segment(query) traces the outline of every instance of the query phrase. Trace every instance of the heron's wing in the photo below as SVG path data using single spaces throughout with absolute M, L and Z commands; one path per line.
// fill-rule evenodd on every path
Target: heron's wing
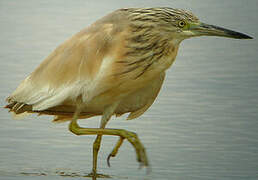
M 122 53 L 121 46 L 123 46 L 127 32 L 126 28 L 127 24 L 122 15 L 117 15 L 116 12 L 107 16 L 93 24 L 88 28 L 84 29 L 62 44 L 43 61 L 36 70 L 29 75 L 18 87 L 7 100 L 8 100 L 10 104 L 20 102 L 19 109 L 22 104 L 31 105 L 32 111 L 41 111 L 61 104 L 67 100 L 74 100 L 79 96 L 83 94 L 83 100 L 87 102 L 97 95 L 110 88 L 119 84 L 119 80 L 111 82 L 107 79 L 119 68 L 111 65 L 117 60 Z

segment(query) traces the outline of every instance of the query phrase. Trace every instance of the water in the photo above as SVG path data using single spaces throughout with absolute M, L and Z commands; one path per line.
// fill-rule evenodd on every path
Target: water
M 213 1 L 190 0 L 160 1 L 87 1 L 83 0 L 73 1 L 17 1 L 1 0 L 0 5 L 0 62 L 1 106 L 5 105 L 4 99 L 17 87 L 18 83 L 34 69 L 54 48 L 75 33 L 109 12 L 121 7 L 137 7 L 164 6 L 184 8 L 191 10 L 205 22 L 223 26 L 246 33 L 256 38 L 248 41 L 206 37 L 187 40 L 182 43 L 176 62 L 167 73 L 167 77 L 161 92 L 154 104 L 145 114 L 136 120 L 125 121 L 125 116 L 110 121 L 107 127 L 122 128 L 137 132 L 145 146 L 152 166 L 152 172 L 146 176 L 145 170 L 139 170 L 134 151 L 130 144 L 126 142 L 122 147 L 117 157 L 111 160 L 112 168 L 107 168 L 106 159 L 117 139 L 116 137 L 104 137 L 99 157 L 99 171 L 112 177 L 111 179 L 143 179 L 150 180 L 154 179 L 199 180 L 253 180 L 258 179 L 258 80 L 258 41 L 257 10 L 258 4 L 257 0 Z M 53 124 L 50 117 L 28 117 L 23 120 L 13 120 L 6 110 L 0 109 L 0 179 L 9 180 L 24 179 L 64 179 L 68 176 L 72 179 L 88 179 L 83 176 L 91 171 L 93 137 L 78 137 L 70 133 L 67 129 L 67 123 L 61 124 Z M 99 118 L 93 118 L 81 122 L 81 126 L 94 127 L 98 126 Z

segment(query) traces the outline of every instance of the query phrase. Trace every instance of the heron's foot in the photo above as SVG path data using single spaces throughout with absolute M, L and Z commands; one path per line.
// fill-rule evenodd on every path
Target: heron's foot
M 137 160 L 140 164 L 140 168 L 144 166 L 147 167 L 149 166 L 147 155 L 144 147 L 140 141 L 136 133 L 124 130 L 117 130 L 121 132 L 117 133 L 119 134 L 120 138 L 116 145 L 112 151 L 109 155 L 107 159 L 107 163 L 109 167 L 110 165 L 110 159 L 111 157 L 115 157 L 117 155 L 118 151 L 122 144 L 124 139 L 126 139 L 132 144 L 135 149 L 137 158 Z
M 89 173 L 91 174 L 87 174 L 87 175 L 83 177 L 92 177 L 93 179 L 93 180 L 97 178 L 113 178 L 109 175 L 108 175 L 97 173 L 94 175 L 94 173 Z
M 80 127 L 77 123 L 72 121 L 69 126 L 69 130 L 75 134 L 78 135 L 108 135 L 119 136 L 120 138 L 119 142 L 117 143 L 115 147 L 111 153 L 108 158 L 108 162 L 109 164 L 110 157 L 115 157 L 118 152 L 118 151 L 121 146 L 124 139 L 126 139 L 131 143 L 134 148 L 136 152 L 137 160 L 140 164 L 140 168 L 144 166 L 147 167 L 149 166 L 148 160 L 144 146 L 143 146 L 138 137 L 136 133 L 132 132 L 122 129 L 112 129 L 104 128 L 106 129 L 100 128 L 84 128 Z
M 107 161 L 108 166 L 111 167 L 110 163 L 110 159 L 111 157 L 115 157 L 117 155 L 118 151 L 122 144 L 124 139 L 123 137 L 120 137 L 116 145 L 112 151 L 108 156 Z

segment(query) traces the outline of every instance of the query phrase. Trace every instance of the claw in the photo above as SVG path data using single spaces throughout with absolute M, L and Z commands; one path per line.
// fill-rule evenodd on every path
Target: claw
M 111 167 L 110 163 L 110 159 L 111 157 L 115 157 L 118 152 L 118 151 L 122 144 L 124 139 L 126 139 L 124 137 L 120 137 L 116 145 L 112 151 L 108 156 L 107 160 L 107 164 L 110 168 Z
M 115 157 L 111 154 L 109 154 L 107 159 L 107 163 L 108 167 L 111 167 L 110 160 L 111 157 Z

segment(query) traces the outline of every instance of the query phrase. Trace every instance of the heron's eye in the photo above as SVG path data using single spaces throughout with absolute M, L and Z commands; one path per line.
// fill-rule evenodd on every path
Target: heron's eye
M 186 24 L 185 21 L 179 21 L 178 24 L 179 27 L 181 28 L 185 27 Z

